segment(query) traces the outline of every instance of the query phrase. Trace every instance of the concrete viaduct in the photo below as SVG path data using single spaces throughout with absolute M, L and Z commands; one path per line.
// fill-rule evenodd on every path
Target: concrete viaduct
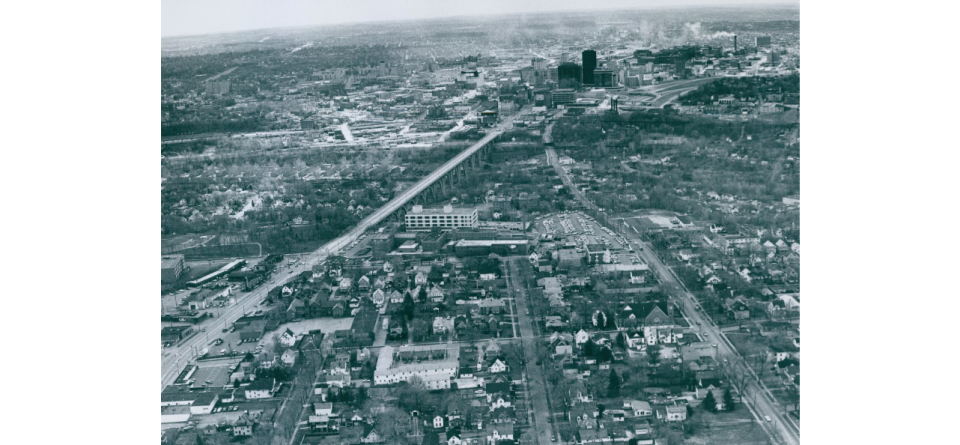
M 499 141 L 503 133 L 503 128 L 512 123 L 512 118 L 498 126 L 497 130 L 491 132 L 419 181 L 412 187 L 402 192 L 384 205 L 363 219 L 353 228 L 343 235 L 329 242 L 319 249 L 318 253 L 330 255 L 350 244 L 366 231 L 388 218 L 393 217 L 401 220 L 412 205 L 421 203 L 445 193 L 448 187 L 452 188 L 469 172 L 480 167 L 482 159 L 488 156 L 491 149 L 490 143 Z

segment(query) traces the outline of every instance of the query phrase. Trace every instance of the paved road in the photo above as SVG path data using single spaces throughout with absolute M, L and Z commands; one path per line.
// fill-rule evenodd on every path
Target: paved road
M 533 405 L 533 412 L 534 422 L 531 429 L 538 444 L 543 445 L 551 443 L 552 425 L 549 421 L 550 410 L 547 398 L 547 392 L 544 372 L 541 365 L 536 365 L 536 344 L 540 338 L 535 334 L 531 317 L 526 315 L 527 299 L 525 286 L 517 284 L 511 277 L 520 276 L 516 263 L 518 257 L 509 257 L 507 272 L 505 276 L 508 288 L 521 290 L 514 293 L 520 328 L 520 336 L 525 363 L 527 392 L 527 398 Z
M 229 74 L 238 68 L 238 66 L 235 66 L 213 76 L 205 80 L 204 82 L 210 82 L 215 80 L 225 75 Z
M 386 218 L 494 139 L 511 126 L 516 115 L 505 119 L 479 141 L 462 152 L 407 190 L 403 192 L 359 222 L 356 226 L 343 235 L 329 242 L 316 251 L 305 255 L 298 265 L 275 275 L 274 280 L 238 297 L 237 304 L 223 310 L 220 317 L 209 319 L 198 325 L 197 329 L 206 328 L 211 335 L 225 325 L 230 325 L 243 315 L 245 305 L 248 309 L 266 297 L 269 290 L 276 285 L 287 281 L 325 260 L 327 256 L 343 248 L 358 239 L 360 235 Z M 161 389 L 174 381 L 182 366 L 194 358 L 195 351 L 201 351 L 206 344 L 205 335 L 198 335 L 189 339 L 179 346 L 167 348 L 161 352 Z
M 305 267 L 295 267 L 292 271 L 288 269 L 275 275 L 273 281 L 268 282 L 248 293 L 240 295 L 237 299 L 237 304 L 221 310 L 221 316 L 207 320 L 197 326 L 196 329 L 205 328 L 212 339 L 215 336 L 219 337 L 225 324 L 228 326 L 234 322 L 243 315 L 244 310 L 249 313 L 253 311 L 252 307 L 264 299 L 271 288 L 276 285 L 284 282 L 300 273 Z M 200 332 L 177 347 L 164 348 L 162 356 L 161 369 L 161 389 L 173 382 L 184 365 L 193 359 L 194 351 L 200 351 L 207 346 L 206 334 Z
M 709 317 L 695 310 L 695 298 L 679 281 L 673 272 L 662 262 L 649 245 L 640 239 L 639 235 L 631 230 L 626 230 L 622 233 L 635 244 L 643 247 L 638 254 L 658 277 L 664 288 L 673 290 L 673 294 L 678 295 L 684 312 L 694 324 L 699 323 L 709 340 L 717 344 L 719 358 L 727 358 L 735 371 L 756 376 L 743 360 L 732 344 L 721 334 L 720 330 Z M 761 387 L 757 378 L 745 387 L 742 399 L 754 414 L 757 421 L 773 442 L 794 445 L 799 444 L 799 425 L 791 418 L 783 414 L 784 410 L 768 390 Z M 588 210 L 599 213 L 597 207 L 574 185 L 572 180 L 559 164 L 556 152 L 549 146 L 546 150 L 548 163 L 554 166 L 564 183 Z M 773 422 L 766 422 L 763 416 L 769 416 Z
M 696 310 L 694 297 L 679 281 L 675 275 L 652 250 L 650 246 L 642 241 L 637 234 L 624 231 L 625 236 L 645 247 L 638 253 L 657 275 L 663 286 L 672 289 L 680 298 L 684 314 L 695 324 L 699 324 L 703 332 L 708 335 L 708 340 L 718 344 L 718 358 L 726 358 L 734 368 L 735 372 L 745 373 L 754 376 L 744 389 L 742 398 L 755 414 L 760 425 L 776 443 L 799 444 L 799 425 L 791 418 L 783 414 L 784 409 L 766 388 L 761 388 L 753 372 L 742 359 L 732 344 L 722 335 L 720 330 L 709 317 Z M 773 422 L 765 422 L 763 416 L 769 416 Z M 779 442 L 773 437 L 779 437 Z
M 677 99 L 681 94 L 695 90 L 695 87 L 685 89 L 673 90 L 666 92 L 651 103 L 651 106 L 661 108 Z

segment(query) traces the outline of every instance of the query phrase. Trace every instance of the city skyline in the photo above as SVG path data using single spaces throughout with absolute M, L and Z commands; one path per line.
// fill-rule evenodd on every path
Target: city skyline
M 536 0 L 521 2 L 494 0 L 482 3 L 453 3 L 440 0 L 418 0 L 399 2 L 384 2 L 377 0 L 359 0 L 343 4 L 332 5 L 328 2 L 314 2 L 302 0 L 282 0 L 278 1 L 250 0 L 231 1 L 221 0 L 198 1 L 166 0 L 161 3 L 161 38 L 182 37 L 272 29 L 324 26 L 378 22 L 390 22 L 470 16 L 485 16 L 511 14 L 561 12 L 660 9 L 682 7 L 725 6 L 768 6 L 772 5 L 799 6 L 799 2 L 776 0 L 643 0 L 639 2 L 628 0 L 612 0 L 605 2 L 603 7 L 584 7 L 584 2 L 577 0 Z

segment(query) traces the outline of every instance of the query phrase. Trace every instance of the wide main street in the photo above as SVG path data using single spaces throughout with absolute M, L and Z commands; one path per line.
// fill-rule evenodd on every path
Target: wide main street
M 270 289 L 279 283 L 284 283 L 325 260 L 330 255 L 358 239 L 360 235 L 382 221 L 474 154 L 501 134 L 505 129 L 510 128 L 517 115 L 506 118 L 477 142 L 466 149 L 409 188 L 363 219 L 349 231 L 327 243 L 314 252 L 304 255 L 298 264 L 286 272 L 275 275 L 271 281 L 264 283 L 250 292 L 239 297 L 236 303 L 222 311 L 219 317 L 206 320 L 195 328 L 211 330 L 231 324 L 244 315 L 245 306 L 249 307 L 265 298 Z M 163 349 L 161 357 L 161 390 L 176 379 L 183 365 L 193 359 L 196 353 L 206 347 L 206 338 L 202 335 L 195 335 L 179 345 Z

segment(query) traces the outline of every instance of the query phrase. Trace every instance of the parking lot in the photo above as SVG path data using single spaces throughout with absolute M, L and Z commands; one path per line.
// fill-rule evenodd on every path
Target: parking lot
M 369 242 L 371 233 L 364 233 L 355 241 L 346 246 L 340 251 L 342 255 L 349 258 L 354 257 L 364 257 L 370 255 Z
M 555 238 L 560 237 L 563 241 L 574 242 L 582 248 L 590 244 L 604 245 L 613 252 L 622 251 L 629 251 L 633 246 L 629 245 L 628 241 L 609 228 L 604 227 L 590 217 L 580 212 L 561 212 L 536 218 L 534 229 L 537 234 L 550 236 Z M 622 259 L 629 263 L 633 255 L 629 255 Z

